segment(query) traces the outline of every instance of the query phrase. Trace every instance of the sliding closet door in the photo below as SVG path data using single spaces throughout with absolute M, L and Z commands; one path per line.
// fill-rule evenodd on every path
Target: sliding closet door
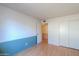
M 60 46 L 69 47 L 69 43 L 68 34 L 68 20 L 64 20 L 60 21 L 60 23 L 59 29 L 60 27 L 59 31 L 60 29 L 59 34 L 59 44 Z
M 79 19 L 77 20 L 69 20 L 69 46 L 72 48 L 79 49 Z

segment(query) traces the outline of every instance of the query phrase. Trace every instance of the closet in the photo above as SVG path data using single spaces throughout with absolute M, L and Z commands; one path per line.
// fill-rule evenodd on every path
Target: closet
M 69 31 L 69 47 L 77 49 L 79 49 L 79 19 L 74 19 L 76 20 L 69 20 L 69 27 L 68 25 Z
M 59 26 L 59 44 L 60 46 L 69 47 L 69 31 L 68 24 L 69 26 L 68 20 L 61 20 L 58 26 Z
M 51 44 L 60 46 L 72 48 L 77 49 L 79 49 L 79 19 L 65 19 L 61 18 L 61 20 L 59 19 L 60 20 L 56 19 L 52 20 L 48 20 L 48 43 Z

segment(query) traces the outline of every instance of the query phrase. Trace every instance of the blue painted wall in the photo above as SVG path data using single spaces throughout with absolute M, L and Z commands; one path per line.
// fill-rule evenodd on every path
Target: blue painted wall
M 34 37 L 24 38 L 15 40 L 6 42 L 0 43 L 0 49 L 4 50 L 0 53 L 0 55 L 15 55 L 19 52 L 20 52 L 25 49 L 29 48 L 37 44 L 37 36 L 32 36 Z

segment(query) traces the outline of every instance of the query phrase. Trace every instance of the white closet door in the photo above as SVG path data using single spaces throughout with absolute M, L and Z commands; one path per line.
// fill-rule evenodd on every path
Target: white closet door
M 72 48 L 79 49 L 79 19 L 77 20 L 70 20 L 69 23 L 69 46 Z
M 69 44 L 68 36 L 68 21 L 66 20 L 64 20 L 60 22 L 60 29 L 59 40 L 59 44 L 60 46 L 69 47 L 69 46 L 68 42 Z
M 53 20 L 49 22 L 48 25 L 48 44 L 60 45 L 59 44 L 59 23 L 60 22 Z

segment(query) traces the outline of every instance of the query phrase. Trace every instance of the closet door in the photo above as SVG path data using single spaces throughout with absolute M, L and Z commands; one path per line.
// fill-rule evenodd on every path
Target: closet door
M 60 27 L 59 31 L 60 29 L 59 34 L 59 44 L 60 46 L 69 47 L 69 43 L 68 34 L 68 20 L 62 20 L 60 23 L 59 29 Z
M 69 23 L 69 46 L 72 48 L 79 49 L 79 19 L 77 20 L 70 20 Z
M 58 20 L 56 21 L 57 20 L 53 20 L 49 22 L 48 23 L 48 44 L 59 45 L 59 21 Z

